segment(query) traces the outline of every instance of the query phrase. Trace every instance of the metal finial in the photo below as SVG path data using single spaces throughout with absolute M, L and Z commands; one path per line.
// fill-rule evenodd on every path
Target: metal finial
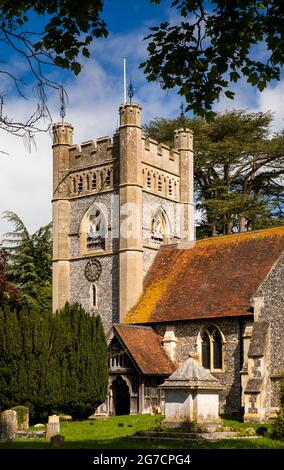
M 130 76 L 130 82 L 128 88 L 128 96 L 130 100 L 130 104 L 132 104 L 132 99 L 134 95 L 135 89 L 132 83 L 132 80 Z
M 180 108 L 180 114 L 179 118 L 182 126 L 184 127 L 185 125 L 186 118 L 184 109 L 184 105 L 182 101 Z
M 4 116 L 3 115 L 4 98 L 4 96 L 0 96 L 0 117 Z
M 60 116 L 62 121 L 62 125 L 63 125 L 65 116 L 66 114 L 66 93 L 63 86 L 60 86 L 59 92 L 60 100 Z

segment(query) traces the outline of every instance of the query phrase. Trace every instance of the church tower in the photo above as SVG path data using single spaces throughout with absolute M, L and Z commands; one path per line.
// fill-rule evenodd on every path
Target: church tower
M 103 137 L 82 143 L 80 147 L 72 143 L 73 127 L 69 124 L 54 124 L 53 129 L 53 229 L 54 233 L 53 256 L 53 310 L 60 308 L 67 302 L 79 302 L 92 314 L 101 314 L 106 333 L 114 322 L 122 322 L 127 312 L 136 304 L 143 291 L 143 279 L 160 247 L 167 244 L 184 244 L 194 239 L 193 179 L 193 137 L 190 129 L 177 129 L 172 148 L 143 137 L 141 129 L 141 105 L 126 103 L 120 106 L 120 126 L 113 138 Z

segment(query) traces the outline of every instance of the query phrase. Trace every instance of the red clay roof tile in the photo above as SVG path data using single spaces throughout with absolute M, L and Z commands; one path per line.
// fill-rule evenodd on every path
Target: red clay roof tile
M 156 375 L 169 375 L 176 370 L 176 365 L 171 361 L 162 347 L 161 343 L 162 339 L 152 328 L 146 327 L 140 327 L 129 325 L 114 324 L 114 329 L 143 374 Z
M 284 249 L 284 227 L 270 229 L 227 236 L 216 237 L 197 241 L 194 247 L 190 249 L 178 249 L 171 247 L 165 247 L 160 249 L 145 279 L 144 292 L 138 304 L 127 314 L 125 322 L 130 324 L 164 322 L 205 318 L 251 315 L 252 311 L 250 300 L 273 266 Z

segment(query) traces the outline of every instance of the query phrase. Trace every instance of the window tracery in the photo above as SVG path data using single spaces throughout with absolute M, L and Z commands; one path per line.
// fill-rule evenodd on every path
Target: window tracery
M 198 343 L 200 355 L 200 361 L 203 367 L 212 371 L 217 370 L 223 370 L 224 355 L 223 350 L 224 338 L 221 332 L 214 324 L 202 330 L 200 334 Z

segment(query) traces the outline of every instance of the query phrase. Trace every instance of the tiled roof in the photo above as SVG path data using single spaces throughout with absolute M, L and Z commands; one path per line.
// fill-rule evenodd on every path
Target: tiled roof
M 126 316 L 125 322 L 132 324 L 174 321 L 216 317 L 225 317 L 251 315 L 252 311 L 250 300 L 277 260 L 284 249 L 284 227 L 253 232 L 211 238 L 197 241 L 194 247 L 189 249 L 179 249 L 172 247 L 164 247 L 160 249 L 145 279 L 144 292 L 139 302 Z
M 171 361 L 162 347 L 161 343 L 162 339 L 152 328 L 146 327 L 139 327 L 127 325 L 115 324 L 114 329 L 132 357 L 138 367 L 143 374 L 168 375 L 172 374 L 176 368 L 175 364 Z

